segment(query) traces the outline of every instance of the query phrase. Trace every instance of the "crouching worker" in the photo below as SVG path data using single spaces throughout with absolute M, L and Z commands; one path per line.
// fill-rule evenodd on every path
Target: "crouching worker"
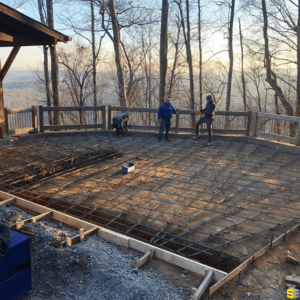
M 123 134 L 128 131 L 128 124 L 129 116 L 129 112 L 125 112 L 125 113 L 118 114 L 113 117 L 113 128 L 117 128 L 116 129 L 117 136 L 119 136 L 121 131 Z
M 176 110 L 174 108 L 170 103 L 170 99 L 168 97 L 165 102 L 159 107 L 158 112 L 158 119 L 160 123 L 159 137 L 159 141 L 161 144 L 162 140 L 163 131 L 166 129 L 165 139 L 168 143 L 170 141 L 169 137 L 169 133 L 171 126 L 171 122 L 172 114 L 177 114 Z
M 206 145 L 208 146 L 212 145 L 212 125 L 214 120 L 215 110 L 215 105 L 214 103 L 211 95 L 208 95 L 206 98 L 207 102 L 205 108 L 202 110 L 200 110 L 204 115 L 197 121 L 195 131 L 195 135 L 194 140 L 198 138 L 199 126 L 204 123 L 206 123 L 208 132 L 208 141 Z

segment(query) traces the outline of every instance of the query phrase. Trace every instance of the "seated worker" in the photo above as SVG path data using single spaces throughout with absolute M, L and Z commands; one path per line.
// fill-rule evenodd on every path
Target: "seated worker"
M 118 114 L 113 117 L 113 128 L 116 128 L 117 137 L 118 136 L 120 135 L 120 130 L 123 134 L 124 133 L 128 131 L 128 128 L 129 112 L 125 112 L 125 113 Z
M 212 144 L 212 124 L 214 120 L 215 111 L 215 107 L 216 108 L 211 95 L 208 95 L 206 98 L 207 102 L 205 108 L 201 110 L 201 113 L 205 114 L 197 121 L 195 131 L 195 135 L 194 139 L 196 139 L 199 137 L 198 134 L 200 124 L 205 123 L 206 123 L 208 132 L 208 141 L 206 145 L 209 146 L 213 145 Z

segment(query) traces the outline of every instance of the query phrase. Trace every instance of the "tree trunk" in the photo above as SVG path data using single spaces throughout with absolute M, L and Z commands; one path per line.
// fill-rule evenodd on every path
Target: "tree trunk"
M 167 73 L 167 69 L 168 63 L 167 59 L 168 45 L 168 9 L 169 7 L 168 0 L 162 0 L 162 7 L 161 22 L 160 43 L 160 77 L 159 98 L 159 103 L 161 104 L 165 101 L 166 97 L 166 91 Z
M 97 79 L 96 74 L 97 76 L 96 63 L 96 52 L 95 33 L 95 25 L 94 6 L 94 1 L 90 1 L 91 13 L 91 27 L 92 41 L 92 45 L 93 65 L 93 73 L 92 71 L 93 77 L 93 94 L 94 106 L 97 106 Z M 97 124 L 98 122 L 98 112 L 96 111 L 94 111 L 94 124 Z
M 226 104 L 226 111 L 230 110 L 231 90 L 232 83 L 233 63 L 233 27 L 235 8 L 235 0 L 232 0 L 231 5 L 231 13 L 229 25 L 228 29 L 229 37 L 229 63 L 228 80 L 227 85 Z M 225 128 L 228 129 L 229 127 L 229 118 L 227 115 L 225 118 Z
M 193 110 L 195 109 L 195 105 L 194 88 L 193 69 L 193 65 L 191 49 L 191 36 L 190 31 L 191 33 L 190 27 L 189 0 L 186 0 L 187 21 L 187 35 L 186 46 L 187 58 L 189 67 L 189 71 L 190 91 L 190 109 Z M 191 124 L 193 128 L 195 125 L 195 117 L 193 114 L 191 120 L 192 124 Z
M 200 0 L 198 0 L 198 32 L 199 50 L 199 105 L 201 110 L 203 107 L 203 98 L 202 100 L 203 94 L 203 87 L 202 83 L 203 71 L 203 66 L 202 47 L 202 41 L 201 14 L 201 9 Z
M 239 21 L 239 32 L 240 36 L 241 54 L 241 72 L 242 88 L 243 88 L 242 93 L 244 108 L 245 113 L 247 110 L 246 93 L 246 85 L 244 73 L 244 60 L 243 43 L 243 38 L 242 34 L 240 18 Z M 247 123 L 246 117 L 245 120 L 245 127 Z
M 121 54 L 121 45 L 120 30 L 117 17 L 114 0 L 110 0 L 108 4 L 108 6 L 110 13 L 113 31 L 113 40 L 115 56 L 115 61 L 117 69 L 118 85 L 119 93 L 120 105 L 123 106 L 128 106 L 127 100 L 126 89 L 123 65 Z
M 44 64 L 43 62 L 44 68 L 45 87 L 46 91 L 46 103 L 49 108 L 51 105 L 51 95 L 50 84 L 49 71 L 48 52 L 48 48 L 47 46 L 43 46 Z M 43 11 L 43 4 L 41 0 L 38 0 L 38 5 L 41 22 L 42 24 L 47 25 L 45 21 L 45 19 Z M 48 113 L 48 119 L 49 125 L 53 125 L 52 116 L 52 114 L 50 110 Z
M 53 100 L 53 105 L 56 106 L 60 106 L 59 84 L 58 60 L 57 57 L 56 45 L 52 45 L 50 48 L 51 64 L 51 78 L 52 82 Z M 48 22 L 48 26 L 53 29 L 54 29 L 53 7 L 53 5 L 52 0 L 47 0 L 47 8 Z M 59 112 L 54 112 L 54 116 L 53 121 L 54 125 L 59 125 L 60 123 Z
M 299 116 L 300 118 L 300 0 L 298 0 L 298 14 L 297 39 L 297 93 L 296 110 L 296 116 Z
M 293 116 L 294 114 L 294 109 L 286 99 L 281 89 L 278 85 L 276 81 L 276 74 L 272 71 L 271 64 L 271 58 L 269 50 L 268 28 L 268 18 L 267 13 L 266 4 L 265 0 L 262 0 L 263 19 L 264 21 L 263 34 L 264 38 L 265 58 L 266 78 L 266 82 L 268 82 L 274 91 L 278 96 L 282 104 L 285 109 L 287 115 Z M 289 136 L 295 136 L 295 130 L 294 125 L 291 121 L 290 132 Z

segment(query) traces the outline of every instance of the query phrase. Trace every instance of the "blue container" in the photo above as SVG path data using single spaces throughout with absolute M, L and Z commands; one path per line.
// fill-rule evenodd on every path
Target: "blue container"
M 123 174 L 127 174 L 134 171 L 135 169 L 135 167 L 133 163 L 129 163 L 122 166 L 122 172 Z
M 31 290 L 31 265 L 30 242 L 30 238 L 16 231 L 10 230 L 11 234 L 11 241 L 10 239 L 8 250 L 4 257 L 0 261 L 0 300 L 16 300 L 23 296 L 23 295 Z

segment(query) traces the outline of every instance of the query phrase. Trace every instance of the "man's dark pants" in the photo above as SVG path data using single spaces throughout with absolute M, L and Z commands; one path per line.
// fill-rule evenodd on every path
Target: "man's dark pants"
M 116 128 L 116 131 L 118 137 L 120 134 L 120 126 L 118 121 L 114 119 L 113 120 L 113 127 Z
M 196 136 L 198 135 L 199 127 L 201 124 L 206 123 L 208 132 L 208 141 L 211 142 L 212 142 L 212 124 L 214 120 L 213 118 L 209 118 L 205 116 L 202 117 L 197 121 L 196 126 Z
M 162 136 L 164 129 L 166 129 L 165 140 L 168 141 L 169 139 L 169 133 L 171 125 L 171 120 L 163 119 L 161 121 L 159 133 L 159 140 L 162 140 Z

